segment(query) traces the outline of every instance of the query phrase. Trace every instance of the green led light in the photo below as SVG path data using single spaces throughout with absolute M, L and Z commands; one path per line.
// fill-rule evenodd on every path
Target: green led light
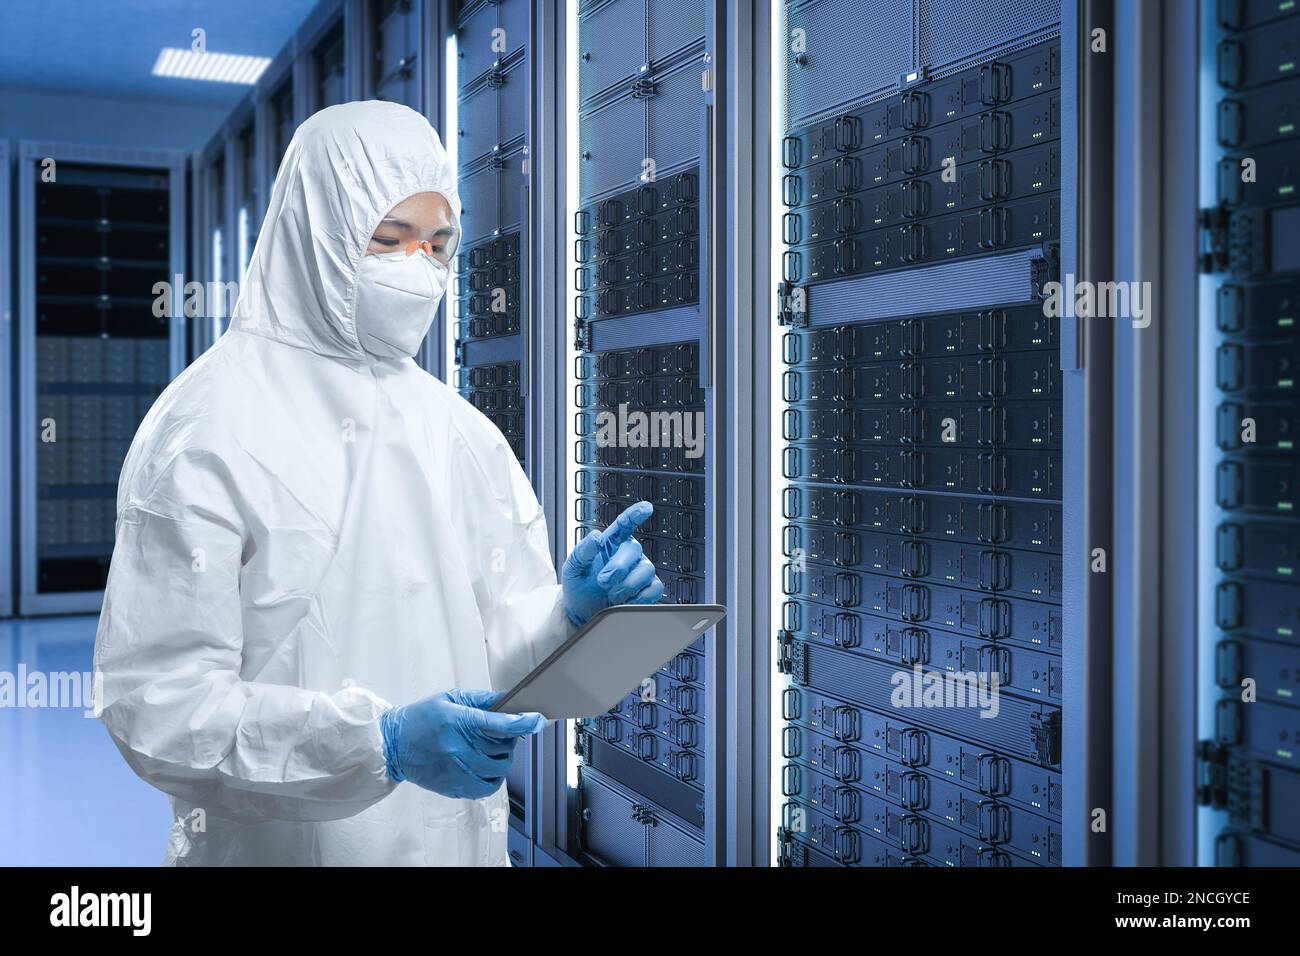
M 1278 383 L 1279 387 L 1290 388 L 1293 384 L 1293 380 L 1289 379 L 1281 379 Z
M 1295 63 L 1290 61 L 1280 65 L 1279 68 L 1279 72 L 1288 72 L 1294 69 Z
M 1283 0 L 1283 2 L 1279 3 L 1278 8 L 1279 12 L 1289 10 L 1295 6 L 1295 0 Z
M 1293 447 L 1293 443 L 1288 440 L 1286 441 L 1278 441 L 1278 449 L 1290 449 Z
M 1294 192 L 1294 186 L 1288 185 L 1289 186 L 1280 187 L 1278 188 L 1279 195 L 1288 195 Z
M 1292 568 L 1284 566 L 1279 566 L 1277 569 L 1278 574 L 1290 576 L 1293 572 Z
M 1292 759 L 1292 754 L 1290 750 L 1279 749 L 1275 751 L 1277 755 L 1285 759 Z
M 1276 692 L 1277 696 L 1286 698 L 1290 698 L 1294 695 L 1291 691 L 1283 688 L 1279 688 Z
M 1279 510 L 1288 511 L 1292 510 L 1292 504 L 1289 502 L 1279 502 L 1277 506 Z
M 1291 628 L 1284 628 L 1280 627 L 1276 629 L 1279 635 L 1290 637 L 1293 633 Z
M 1287 134 L 1295 130 L 1294 124 L 1289 123 L 1283 125 L 1279 127 L 1278 132 L 1281 134 Z
M 1279 327 L 1288 327 L 1294 324 L 1294 319 L 1290 317 L 1286 317 L 1282 318 L 1279 318 L 1278 323 Z

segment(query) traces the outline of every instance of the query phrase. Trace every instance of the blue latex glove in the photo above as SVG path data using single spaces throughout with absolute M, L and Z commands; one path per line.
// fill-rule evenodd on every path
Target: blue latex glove
M 395 781 L 409 780 L 419 786 L 448 797 L 478 799 L 491 795 L 500 787 L 509 768 L 519 739 L 541 731 L 548 723 L 541 714 L 503 714 L 486 710 L 505 696 L 499 692 L 452 689 L 409 705 L 393 708 L 381 714 L 380 723 L 388 774 Z
M 561 574 L 566 614 L 575 625 L 581 626 L 601 609 L 618 604 L 655 604 L 663 598 L 664 586 L 657 576 L 654 565 L 643 554 L 641 546 L 631 535 L 653 514 L 653 504 L 641 501 L 628 508 L 604 531 L 590 533 L 579 542 L 566 561 Z

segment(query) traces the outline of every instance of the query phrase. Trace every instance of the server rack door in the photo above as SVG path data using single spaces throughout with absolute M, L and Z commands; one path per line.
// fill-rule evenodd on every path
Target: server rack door
M 14 614 L 14 541 L 12 525 L 14 476 L 12 466 L 13 431 L 12 388 L 8 384 L 0 390 L 0 618 Z M 0 236 L 0 289 L 4 290 L 5 299 L 0 303 L 0 364 L 6 384 L 14 382 L 14 324 L 12 320 L 10 298 L 10 228 L 6 228 Z M 4 174 L 0 188 L 0 222 L 11 223 L 10 212 L 11 152 L 7 141 L 0 141 L 0 170 Z
M 260 231 L 281 159 L 277 140 L 279 119 L 276 100 L 279 92 L 292 83 L 294 44 L 291 43 L 276 56 L 255 87 L 252 97 L 254 137 L 253 179 L 257 200 L 253 205 L 253 225 L 256 232 Z
M 316 45 L 311 54 L 312 61 L 311 68 L 315 86 L 312 92 L 313 111 L 348 101 L 348 79 L 344 23 L 340 20 Z M 294 126 L 289 131 L 291 139 Z M 287 138 L 284 143 L 287 148 Z
M 270 96 L 271 118 L 272 175 L 269 180 L 273 183 L 296 127 L 294 115 L 294 94 L 293 81 L 289 78 Z
M 257 239 L 261 209 L 265 202 L 258 190 L 257 152 L 255 124 L 251 120 L 236 138 L 237 172 L 236 176 L 237 192 L 236 200 L 237 204 L 235 223 L 236 233 L 235 261 L 237 275 L 242 279 L 247 269 Z
M 1200 863 L 1227 866 L 1300 864 L 1300 818 L 1293 799 L 1300 786 L 1300 751 L 1292 743 L 1300 726 L 1296 677 L 1300 672 L 1300 586 L 1294 581 L 1300 555 L 1300 526 L 1296 518 L 1300 457 L 1295 444 L 1300 421 L 1298 301 L 1300 297 L 1300 207 L 1297 203 L 1300 136 L 1295 120 L 1300 80 L 1294 77 L 1294 49 L 1300 38 L 1300 18 L 1293 4 L 1227 0 L 1207 6 L 1202 22 L 1202 116 L 1207 119 L 1202 151 L 1201 418 L 1202 454 L 1202 581 L 1206 583 L 1201 639 L 1201 782 Z
M 1065 698 L 1061 486 L 1069 436 L 1063 434 L 1058 322 L 1039 298 L 1058 254 L 1061 191 L 1059 7 L 1044 3 L 958 4 L 936 0 L 812 0 L 785 4 L 786 98 L 780 172 L 782 263 L 780 284 L 783 520 L 778 672 L 782 675 L 779 858 L 781 865 L 1036 866 L 1061 864 L 1061 715 Z
M 203 199 L 205 205 L 207 228 L 207 270 L 209 295 L 205 297 L 205 318 L 199 351 L 209 348 L 224 330 L 229 314 L 230 302 L 224 291 L 232 280 L 230 261 L 231 230 L 226 212 L 227 177 L 224 142 L 219 136 L 214 158 L 206 166 L 204 175 L 205 189 Z
M 410 0 L 370 0 L 368 89 L 372 98 L 403 103 L 416 110 L 420 109 L 422 33 L 420 4 Z
M 540 475 L 529 451 L 530 424 L 535 410 L 532 392 L 530 323 L 534 321 L 527 267 L 532 256 L 529 159 L 531 140 L 530 49 L 532 41 L 531 5 L 524 0 L 472 0 L 455 8 L 457 129 L 447 135 L 454 140 L 462 208 L 462 237 L 455 264 L 450 313 L 454 326 L 454 381 L 461 394 L 487 416 L 505 436 L 536 487 Z M 514 828 L 532 834 L 528 804 L 531 799 L 532 740 L 520 743 L 507 783 Z M 527 863 L 527 852 L 521 851 L 515 862 Z
M 182 363 L 184 338 L 179 292 L 170 285 L 184 263 L 183 155 L 148 151 L 123 152 L 23 141 L 19 157 L 21 258 L 19 474 L 21 505 L 21 613 L 97 611 L 113 545 L 117 475 L 139 421 Z
M 675 602 L 709 601 L 720 591 L 711 550 L 718 499 L 714 447 L 712 232 L 710 210 L 714 194 L 711 48 L 713 13 L 710 3 L 671 4 L 642 0 L 581 3 L 578 13 L 578 194 L 576 218 L 575 427 L 577 539 L 603 527 L 638 499 L 652 501 L 656 512 L 637 536 Z M 714 763 L 721 745 L 718 641 L 711 633 L 646 679 L 609 713 L 576 723 L 574 734 L 578 756 L 573 856 L 607 865 L 700 866 L 716 860 Z

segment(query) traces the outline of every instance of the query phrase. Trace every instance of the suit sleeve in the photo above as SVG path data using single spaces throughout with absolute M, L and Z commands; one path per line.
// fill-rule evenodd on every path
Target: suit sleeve
M 484 632 L 493 689 L 511 688 L 575 630 L 563 611 L 563 597 L 551 555 L 546 517 L 525 474 L 507 442 L 489 422 L 475 411 L 472 419 L 454 432 L 457 449 L 453 456 L 451 481 L 457 492 L 458 507 L 455 519 L 461 531 Z
M 162 469 L 145 494 L 124 493 L 119 502 L 117 537 L 96 640 L 94 664 L 102 722 L 136 774 L 160 789 L 215 814 L 235 819 L 326 820 L 351 816 L 386 796 L 394 786 L 386 774 L 378 717 L 389 705 L 369 691 L 351 687 L 332 694 L 241 679 L 242 642 L 240 580 L 246 541 L 235 485 L 216 456 L 186 453 Z

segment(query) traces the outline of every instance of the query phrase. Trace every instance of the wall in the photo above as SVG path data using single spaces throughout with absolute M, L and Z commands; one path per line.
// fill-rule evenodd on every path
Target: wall
M 46 138 L 59 141 L 101 145 L 167 148 L 198 149 L 210 138 L 228 113 L 227 109 L 209 106 L 191 106 L 146 100 L 111 98 L 0 88 L 0 136 L 14 140 Z

